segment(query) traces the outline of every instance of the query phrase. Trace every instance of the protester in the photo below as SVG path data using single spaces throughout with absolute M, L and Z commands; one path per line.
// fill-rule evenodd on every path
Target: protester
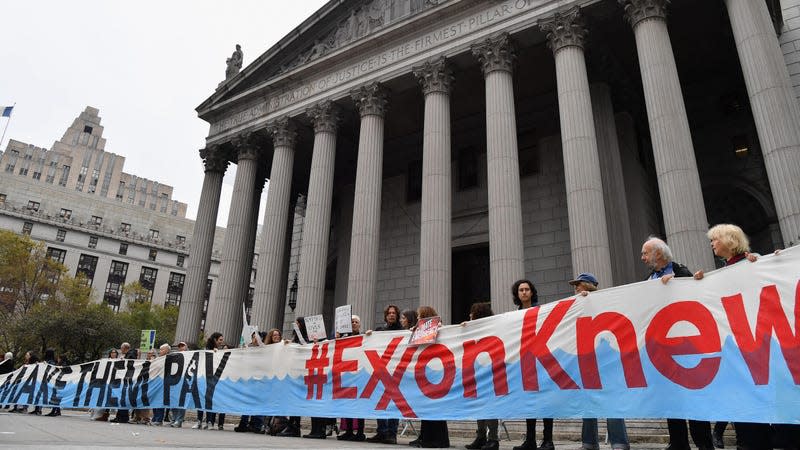
M 286 427 L 276 435 L 282 437 L 301 437 L 300 421 L 302 419 L 298 416 L 290 416 Z M 296 318 L 295 322 L 296 328 L 292 341 L 294 343 L 301 343 L 301 338 L 303 342 L 308 342 L 308 337 L 304 317 L 301 316 Z
M 416 326 L 417 319 L 417 315 L 415 310 L 409 309 L 405 309 L 407 310 L 403 310 L 400 316 L 400 324 L 403 329 L 409 329 Z
M 651 271 L 647 278 L 648 280 L 659 279 L 665 284 L 673 277 L 691 277 L 692 273 L 686 266 L 674 261 L 670 248 L 664 241 L 656 237 L 651 236 L 643 245 L 641 251 L 641 260 Z M 669 444 L 665 450 L 690 450 L 686 423 L 686 419 L 667 418 L 669 438 Z M 701 450 L 713 450 L 713 444 L 711 435 L 710 422 L 706 421 L 689 420 L 689 431 L 695 444 Z
M 44 358 L 46 363 L 54 366 L 58 365 L 56 361 L 55 351 L 52 347 L 45 350 Z M 52 409 L 46 416 L 52 417 L 61 415 L 61 407 L 53 407 Z
M 418 438 L 409 442 L 409 446 L 424 448 L 447 448 L 450 446 L 447 422 L 443 420 L 426 420 L 422 419 L 420 425 L 420 430 Z M 420 306 L 417 310 L 418 321 L 427 318 L 438 316 L 438 314 L 434 308 L 430 306 Z
M 120 347 L 120 353 L 124 359 L 138 359 L 138 350 L 130 347 L 132 346 L 127 342 L 123 342 Z M 110 420 L 110 422 L 117 423 L 128 423 L 130 417 L 129 410 L 124 408 L 119 408 L 114 419 Z
M 241 415 L 239 423 L 234 429 L 235 432 L 252 432 L 262 434 L 264 433 L 263 426 L 264 421 L 262 416 Z M 265 344 L 264 340 L 266 339 L 268 334 L 265 332 L 253 332 L 251 335 L 251 342 L 246 346 L 249 348 L 254 348 L 262 346 Z
M 377 429 L 375 435 L 366 439 L 367 442 L 374 443 L 397 444 L 397 431 L 400 419 L 392 418 L 390 419 L 377 419 Z M 384 325 L 376 328 L 375 331 L 389 331 L 402 330 L 399 320 L 400 311 L 398 307 L 390 304 L 384 310 Z M 372 330 L 366 332 L 367 335 L 371 334 Z
M 167 410 L 164 408 L 154 408 L 152 411 L 153 415 L 150 424 L 156 426 L 162 426 L 165 419 L 165 414 Z M 168 343 L 163 343 L 159 348 L 158 357 L 162 357 L 167 355 L 171 351 L 171 347 Z M 168 399 L 165 399 L 165 403 L 166 403 Z
M 606 418 L 607 433 L 607 437 L 611 444 L 611 449 L 618 449 L 629 450 L 630 447 L 625 424 L 624 419 Z M 584 418 L 582 425 L 582 442 L 584 450 L 599 450 L 598 421 L 596 418 Z M 597 291 L 599 282 L 593 274 L 589 273 L 582 273 L 568 283 L 573 286 L 576 295 L 586 296 L 590 292 Z
M 716 256 L 722 259 L 725 267 L 738 263 L 747 259 L 754 261 L 758 258 L 750 253 L 749 239 L 740 227 L 730 224 L 720 224 L 710 228 L 707 234 L 712 250 Z M 772 430 L 769 424 L 762 423 L 734 422 L 737 446 L 749 450 L 772 450 Z M 701 269 L 694 274 L 694 278 L 699 280 L 704 278 L 704 274 Z M 724 426 L 720 425 L 719 429 L 724 431 Z M 723 439 L 720 431 L 719 440 Z
M 536 445 L 536 425 L 537 419 L 526 419 L 526 430 L 525 441 L 519 446 L 515 446 L 512 450 L 554 450 L 553 437 L 553 419 L 546 417 L 543 421 L 543 439 L 540 447 Z M 511 289 L 513 302 L 520 310 L 532 307 L 538 305 L 538 296 L 537 291 L 534 285 L 530 280 L 522 279 L 514 283 Z
M 364 432 L 364 418 L 342 418 L 340 429 L 345 432 L 337 436 L 337 440 L 354 441 L 366 441 L 366 436 Z M 356 315 L 351 315 L 351 323 L 352 331 L 349 333 L 337 334 L 336 338 L 341 338 L 358 335 L 360 334 L 360 328 L 361 322 L 360 317 Z
M 170 423 L 170 427 L 177 428 L 181 428 L 185 417 L 186 410 L 183 408 L 173 408 L 170 410 L 172 417 L 172 422 Z M 184 352 L 188 350 L 188 345 L 182 341 L 178 343 L 177 348 L 178 352 Z
M 214 427 L 215 421 L 217 421 L 217 427 L 220 431 L 224 429 L 225 414 L 223 413 L 218 414 L 214 412 L 209 412 L 205 413 L 206 419 L 203 429 L 213 429 Z M 218 332 L 214 332 L 206 341 L 205 349 L 208 350 L 216 351 L 220 349 L 224 349 L 226 345 L 225 343 L 224 336 Z M 203 421 L 203 410 L 198 410 L 198 425 Z
M 13 352 L 6 352 L 3 360 L 0 364 L 0 375 L 2 375 L 14 371 Z M 10 405 L 6 404 L 2 409 L 6 409 L 10 408 Z
M 27 351 L 24 356 L 23 365 L 35 364 L 39 362 L 38 355 L 33 351 Z M 26 405 L 18 406 L 20 405 L 16 405 L 9 411 L 15 413 L 23 413 L 27 412 L 28 406 Z M 37 415 L 41 415 L 41 407 L 36 406 L 29 414 Z
M 498 419 L 479 419 L 477 422 L 476 439 L 471 443 L 466 445 L 465 448 L 473 450 L 477 449 L 484 450 L 499 450 L 498 423 Z M 471 321 L 486 317 L 492 316 L 493 312 L 491 308 L 491 303 L 487 302 L 472 303 L 469 315 L 469 320 Z M 461 326 L 466 326 L 467 322 L 463 322 Z

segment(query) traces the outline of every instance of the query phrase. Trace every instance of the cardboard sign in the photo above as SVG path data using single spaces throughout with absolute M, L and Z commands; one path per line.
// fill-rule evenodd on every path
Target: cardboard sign
M 296 322 L 294 323 L 293 324 L 293 329 L 295 334 L 298 338 L 299 343 L 303 345 L 307 344 L 307 343 L 302 334 Z
M 153 349 L 155 345 L 156 335 L 156 330 L 141 330 L 140 345 L 139 349 L 143 353 L 145 353 L 151 349 Z
M 410 338 L 409 344 L 412 345 L 431 343 L 435 342 L 437 337 L 439 328 L 441 324 L 441 319 L 439 316 L 435 316 L 419 320 Z
M 318 340 L 323 340 L 327 338 L 323 316 L 321 315 L 316 315 L 312 316 L 306 316 L 305 321 L 307 334 L 310 341 Z
M 352 333 L 352 305 L 345 305 L 336 308 L 335 313 L 335 331 L 342 334 L 347 333 Z

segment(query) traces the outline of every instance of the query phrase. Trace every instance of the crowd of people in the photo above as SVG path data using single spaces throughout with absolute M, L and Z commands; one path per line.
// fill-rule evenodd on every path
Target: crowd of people
M 311 431 L 303 435 L 300 428 L 301 417 L 265 417 L 243 415 L 233 431 L 240 432 L 268 433 L 276 436 L 324 439 L 335 434 L 339 440 L 386 444 L 397 444 L 399 418 L 377 420 L 376 433 L 369 438 L 365 433 L 365 422 L 363 418 L 344 417 L 338 420 L 311 416 Z M 795 450 L 800 449 L 800 425 L 734 422 L 733 427 L 736 436 L 737 450 L 769 450 L 776 448 Z M 729 422 L 717 422 L 713 428 L 708 421 L 668 418 L 669 445 L 664 450 L 690 450 L 689 435 L 699 450 L 724 449 L 723 436 Z M 674 260 L 670 248 L 661 238 L 650 237 L 643 243 L 640 260 L 651 270 L 647 278 L 667 283 L 674 277 L 692 277 L 698 280 L 704 277 L 703 271 L 693 271 Z M 750 253 L 749 240 L 737 225 L 723 224 L 711 228 L 707 234 L 714 254 L 728 266 L 745 261 L 756 262 L 758 255 Z M 109 420 L 110 410 L 96 410 L 92 412 L 92 419 L 123 423 L 127 422 L 182 427 L 185 409 L 161 409 L 147 410 L 117 410 L 115 417 Z M 363 334 L 370 335 L 374 332 L 415 329 L 418 320 L 438 316 L 434 308 L 427 306 L 401 311 L 396 305 L 388 305 L 383 312 L 384 323 L 373 330 L 366 330 Z M 408 444 L 413 447 L 446 448 L 450 446 L 447 422 L 440 420 L 422 420 L 418 437 Z M 542 441 L 537 441 L 536 418 L 526 419 L 526 434 L 521 445 L 515 446 L 513 450 L 554 450 L 553 432 L 555 420 L 544 417 Z M 476 437 L 466 449 L 495 450 L 499 449 L 498 418 L 486 418 L 477 421 Z M 520 311 L 538 305 L 537 289 L 531 280 L 520 279 L 511 286 L 512 300 Z M 623 418 L 606 418 L 607 436 L 612 449 L 631 449 L 625 422 Z M 599 289 L 600 281 L 591 273 L 585 271 L 569 282 L 576 296 L 587 296 Z M 584 450 L 599 450 L 598 418 L 583 418 L 581 438 Z M 197 422 L 192 429 L 224 429 L 225 413 L 197 411 Z M 267 332 L 253 333 L 249 346 L 273 345 L 285 341 L 280 330 L 272 329 Z M 494 315 L 490 303 L 481 301 L 472 304 L 469 315 L 470 321 Z M 296 317 L 293 343 L 310 342 L 304 317 Z M 107 358 L 139 358 L 138 352 L 127 343 L 123 343 L 118 350 L 112 348 Z M 214 351 L 226 348 L 224 336 L 213 332 L 206 341 L 205 349 Z M 338 338 L 361 334 L 361 319 L 356 315 L 352 315 L 352 333 L 336 334 L 330 338 Z M 13 370 L 12 354 L 7 353 L 0 367 L 0 375 Z M 25 365 L 40 361 L 34 351 L 25 354 Z M 45 354 L 45 362 L 56 364 L 54 352 L 49 349 Z M 164 344 L 158 350 L 159 357 L 172 351 L 170 345 Z M 176 351 L 187 351 L 186 343 L 179 342 Z M 11 412 L 27 412 L 27 406 L 15 407 Z M 60 408 L 53 408 L 48 416 L 60 416 Z M 29 414 L 42 414 L 41 407 L 35 407 Z M 151 360 L 157 356 L 154 349 L 145 356 Z

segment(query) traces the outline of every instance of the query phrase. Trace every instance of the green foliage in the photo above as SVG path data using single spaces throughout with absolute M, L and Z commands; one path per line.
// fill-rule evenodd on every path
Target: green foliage
M 109 348 L 117 348 L 123 342 L 130 342 L 134 347 L 138 345 L 141 329 L 157 329 L 157 342 L 173 342 L 179 308 L 151 306 L 149 292 L 136 282 L 124 287 L 124 294 L 128 299 L 127 310 L 117 313 L 93 299 L 91 287 L 83 275 L 72 277 L 67 274 L 65 266 L 47 257 L 46 245 L 8 231 L 0 230 L 0 325 L 0 350 L 13 352 L 19 361 L 25 351 L 34 350 L 42 354 L 46 348 L 54 348 L 57 354 L 65 356 L 70 363 L 79 363 L 104 357 Z

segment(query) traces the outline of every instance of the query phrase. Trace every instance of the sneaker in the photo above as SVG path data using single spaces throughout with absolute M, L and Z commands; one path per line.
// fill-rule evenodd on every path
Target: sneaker
M 209 428 L 209 423 L 207 422 L 203 424 L 202 427 L 203 430 L 208 430 Z
M 365 435 L 363 432 L 359 432 L 354 436 L 352 440 L 358 442 L 362 442 L 366 440 L 366 436 Z
M 199 422 L 197 423 L 190 428 L 194 429 L 202 429 L 202 424 Z
M 182 422 L 171 422 L 169 425 L 170 427 L 175 428 L 182 428 Z
M 225 424 L 221 423 L 219 424 L 218 425 L 218 430 L 223 431 L 224 429 L 224 425 Z

